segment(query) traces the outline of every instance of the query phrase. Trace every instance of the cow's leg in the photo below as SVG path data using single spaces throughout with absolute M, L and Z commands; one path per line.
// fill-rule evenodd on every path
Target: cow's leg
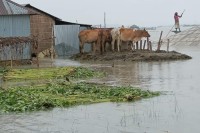
M 105 52 L 105 42 L 106 44 L 105 40 L 102 40 L 101 45 L 101 53 Z
M 128 50 L 131 51 L 132 49 L 132 41 L 129 41 L 128 44 Z
M 138 40 L 136 43 L 136 48 L 138 51 Z
M 103 46 L 104 48 L 104 52 L 108 51 L 106 49 L 107 44 L 106 46 L 107 42 L 105 42 Z
M 96 43 L 94 43 L 96 42 L 92 43 L 93 49 L 93 54 L 95 54 L 96 50 Z
M 79 44 L 79 51 L 82 55 L 83 51 L 83 45 L 84 43 L 80 41 Z
M 115 39 L 113 39 L 111 43 L 112 47 L 112 51 L 114 52 Z
M 91 44 L 91 52 L 95 51 L 94 50 L 94 46 L 92 42 Z
M 140 40 L 140 50 L 142 50 L 142 40 Z
M 120 47 L 121 41 L 118 37 L 117 42 L 117 49 L 119 53 L 120 51 Z
M 131 47 L 132 51 L 135 51 L 135 42 L 133 40 L 132 43 Z
M 104 42 L 102 41 L 103 42 L 99 45 L 100 47 L 100 53 L 103 54 L 104 50 Z
M 105 41 L 104 46 L 104 52 L 106 52 L 110 50 L 110 42 L 109 41 Z

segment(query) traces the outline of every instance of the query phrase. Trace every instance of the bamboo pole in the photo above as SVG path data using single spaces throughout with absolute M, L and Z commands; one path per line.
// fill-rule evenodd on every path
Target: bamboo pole
M 146 41 L 147 40 L 144 41 L 143 50 L 145 49 Z
M 158 44 L 157 51 L 160 51 L 161 44 L 161 40 L 163 31 L 161 31 Z
M 142 50 L 142 40 L 140 40 L 140 50 Z
M 149 41 L 149 50 L 152 51 L 152 43 L 153 42 Z
M 149 37 L 147 37 L 147 50 L 150 50 L 149 43 Z
M 13 59 L 12 50 L 12 46 L 10 44 L 10 49 L 11 61 L 11 70 L 13 67 Z

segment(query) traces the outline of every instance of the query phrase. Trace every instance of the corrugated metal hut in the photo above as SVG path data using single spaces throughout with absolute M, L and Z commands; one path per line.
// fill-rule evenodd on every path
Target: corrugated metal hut
M 37 53 L 38 51 L 40 57 L 44 57 L 56 54 L 54 49 L 56 45 L 56 51 L 57 55 L 61 55 L 63 56 L 76 53 L 79 51 L 79 45 L 78 34 L 82 29 L 86 29 L 91 27 L 91 25 L 74 23 L 63 21 L 59 18 L 56 17 L 29 4 L 24 5 L 20 5 L 10 0 L 0 0 L 0 37 L 32 37 L 37 38 L 37 42 L 38 46 Z M 28 45 L 23 45 L 24 48 L 22 48 L 26 54 L 22 56 L 23 55 L 17 54 L 21 56 L 15 59 L 30 59 L 32 53 L 36 53 L 30 44 Z M 2 58 L 0 60 L 10 60 L 10 54 L 5 59 L 4 52 L 1 52 L 3 47 L 1 47 L 0 54 Z M 9 52 L 5 52 L 10 53 L 10 48 L 4 48 Z M 18 47 L 16 44 L 12 46 Z
M 72 23 L 61 21 L 63 22 L 58 23 L 54 26 L 55 42 L 55 49 L 58 56 L 68 56 L 74 54 L 79 53 L 79 42 L 78 35 L 80 31 L 86 29 L 91 28 L 91 25 L 84 24 Z M 91 45 L 89 44 L 90 45 L 85 45 L 85 49 L 86 51 L 90 51 L 91 49 Z
M 33 48 L 32 47 L 31 42 L 29 37 L 31 33 L 30 28 L 30 16 L 35 15 L 36 13 L 31 11 L 24 7 L 16 3 L 9 0 L 0 0 L 0 61 L 4 61 L 11 60 L 11 58 L 14 60 L 24 60 L 31 59 L 31 52 Z
M 33 15 L 30 17 L 31 23 L 31 32 L 33 35 L 37 35 L 39 38 L 38 42 L 39 44 L 39 51 L 41 52 L 40 56 L 47 56 L 51 51 L 55 49 L 58 56 L 64 56 L 73 54 L 79 52 L 79 45 L 78 34 L 81 30 L 89 28 L 91 28 L 91 25 L 85 24 L 81 24 L 64 21 L 63 21 L 59 18 L 56 17 L 29 4 L 25 5 L 24 6 L 28 9 L 38 13 L 37 15 Z M 51 49 L 53 45 L 54 49 Z M 89 46 L 88 48 L 85 49 L 89 49 Z

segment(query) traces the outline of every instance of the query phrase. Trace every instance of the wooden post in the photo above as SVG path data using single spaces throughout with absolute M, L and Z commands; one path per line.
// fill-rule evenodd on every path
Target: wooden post
M 170 40 L 168 38 L 167 40 L 167 52 L 169 52 L 169 44 Z
M 158 44 L 157 51 L 160 51 L 161 43 L 161 39 L 163 31 L 161 31 L 159 40 Z
M 10 45 L 10 49 L 11 61 L 11 70 L 13 66 L 13 60 L 12 49 L 12 45 Z
M 150 50 L 149 43 L 149 37 L 147 37 L 147 50 Z
M 150 49 L 148 50 L 152 51 L 152 44 L 150 40 L 149 43 L 149 47 Z
M 36 47 L 37 45 L 37 55 L 36 53 L 37 57 L 36 56 L 37 60 L 37 68 L 39 68 L 39 56 L 38 58 L 39 54 L 39 46 L 37 41 L 35 39 L 34 41 Z
M 146 41 L 147 40 L 144 41 L 143 50 L 145 49 Z
M 50 52 L 51 66 L 52 68 L 53 66 L 53 44 L 49 50 Z
M 52 26 L 52 40 L 53 38 L 52 43 L 52 47 L 51 45 L 52 49 L 50 49 L 51 53 L 50 51 L 51 55 L 51 67 L 53 67 L 53 58 L 54 50 L 55 42 L 54 31 L 54 27 L 53 22 L 51 28 Z
M 54 53 L 53 48 L 54 50 L 53 45 L 51 50 L 50 48 L 51 53 L 50 51 L 51 55 L 51 67 L 53 67 L 53 51 Z
M 140 50 L 142 50 L 142 40 L 140 40 Z

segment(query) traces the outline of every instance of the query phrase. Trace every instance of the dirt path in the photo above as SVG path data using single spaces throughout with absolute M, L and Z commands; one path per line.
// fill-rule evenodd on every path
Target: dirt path
M 189 59 L 193 58 L 189 56 L 184 54 L 179 53 L 175 51 L 171 51 L 169 52 L 163 51 L 163 50 L 158 52 L 154 51 L 151 52 L 147 51 L 138 51 L 140 50 L 132 52 L 131 51 L 113 52 L 107 52 L 103 54 L 95 53 L 97 54 L 89 53 L 85 53 L 81 55 L 82 54 L 76 54 L 71 57 L 71 59 L 78 60 L 89 60 L 104 61 L 115 60 L 132 61 L 153 61 L 170 60 L 178 60 L 185 59 Z

